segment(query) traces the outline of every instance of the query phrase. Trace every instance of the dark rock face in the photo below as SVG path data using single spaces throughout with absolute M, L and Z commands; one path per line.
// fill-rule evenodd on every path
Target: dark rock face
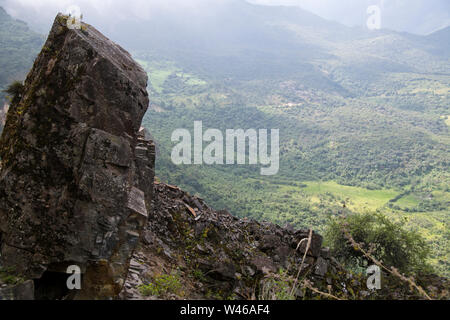
M 47 273 L 64 273 L 69 265 L 79 265 L 83 274 L 82 289 L 75 298 L 113 298 L 121 291 L 127 273 L 130 258 L 136 246 L 151 209 L 154 173 L 154 145 L 139 133 L 142 118 L 148 108 L 147 75 L 126 51 L 106 38 L 90 25 L 83 24 L 81 31 L 66 28 L 66 17 L 58 15 L 44 46 L 25 82 L 24 92 L 19 102 L 11 105 L 0 143 L 2 166 L 0 174 L 0 266 L 11 267 L 27 279 L 41 279 Z
M 0 288 L 0 300 L 34 300 L 34 283 L 31 279 L 22 283 L 12 286 L 5 288 Z

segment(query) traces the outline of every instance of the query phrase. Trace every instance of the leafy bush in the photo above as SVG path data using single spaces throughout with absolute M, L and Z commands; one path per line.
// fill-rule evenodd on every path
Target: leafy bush
M 177 294 L 181 287 L 181 283 L 179 275 L 177 273 L 173 273 L 169 275 L 160 275 L 155 277 L 152 282 L 148 284 L 139 286 L 140 293 L 146 296 L 159 296 L 171 293 Z
M 377 259 L 383 262 L 383 264 L 389 267 L 394 267 L 404 273 L 432 272 L 427 262 L 430 252 L 430 248 L 422 237 L 417 232 L 407 230 L 403 228 L 404 224 L 400 222 L 392 222 L 384 215 L 379 213 L 367 214 L 351 214 L 345 217 L 331 218 L 326 228 L 325 237 L 327 243 L 333 251 L 334 255 L 340 259 L 344 264 L 351 268 L 359 270 L 366 267 L 370 262 L 358 249 L 351 246 L 348 241 L 345 235 L 345 230 L 349 233 L 357 243 L 363 244 L 368 251 Z

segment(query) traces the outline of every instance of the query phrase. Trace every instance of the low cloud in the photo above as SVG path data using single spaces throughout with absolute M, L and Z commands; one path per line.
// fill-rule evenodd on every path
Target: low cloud
M 377 5 L 381 8 L 382 16 L 382 27 L 399 31 L 407 31 L 412 33 L 425 34 L 432 32 L 450 25 L 450 1 L 446 0 L 342 0 L 338 1 L 334 0 L 249 0 L 249 2 L 268 5 L 292 5 L 301 7 L 329 20 L 334 20 L 350 26 L 359 25 L 364 25 L 366 20 L 366 10 L 369 5 Z
M 365 25 L 367 7 L 374 4 L 379 5 L 382 10 L 383 27 L 394 30 L 425 34 L 450 25 L 450 1 L 445 0 L 310 0 L 247 0 L 251 3 L 267 5 L 285 5 L 298 6 L 327 19 L 336 21 L 350 26 L 359 25 Z M 185 11 L 194 10 L 198 11 L 209 10 L 214 10 L 224 3 L 239 0 L 0 0 L 0 4 L 13 16 L 27 21 L 32 25 L 41 29 L 48 29 L 50 23 L 57 12 L 64 12 L 70 5 L 79 5 L 87 21 L 95 22 L 101 21 L 110 23 L 115 20 L 132 19 L 139 19 L 143 20 L 150 19 L 161 10 L 172 12 L 182 19 Z

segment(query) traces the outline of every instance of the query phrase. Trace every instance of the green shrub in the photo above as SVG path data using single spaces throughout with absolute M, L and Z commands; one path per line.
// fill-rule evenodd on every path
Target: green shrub
M 194 278 L 195 279 L 196 279 L 200 281 L 205 281 L 206 279 L 205 275 L 204 275 L 203 271 L 199 270 L 200 269 L 195 269 L 192 273 L 192 274 Z
M 173 273 L 169 275 L 160 275 L 155 277 L 152 282 L 148 284 L 139 286 L 140 293 L 146 296 L 159 296 L 164 295 L 170 293 L 177 294 L 181 287 L 181 283 L 179 275 L 177 273 Z
M 12 103 L 15 103 L 19 101 L 22 95 L 24 90 L 24 86 L 22 82 L 20 81 L 13 81 L 4 91 L 8 96 Z
M 20 283 L 23 282 L 23 279 L 14 275 L 14 270 L 11 268 L 4 268 L 0 267 L 0 284 L 15 285 Z
M 414 231 L 405 230 L 403 223 L 390 221 L 385 215 L 379 213 L 367 214 L 351 214 L 344 218 L 331 218 L 326 228 L 325 235 L 325 240 L 328 246 L 332 249 L 334 256 L 339 259 L 348 267 L 361 271 L 373 262 L 367 259 L 360 251 L 350 245 L 348 240 L 345 236 L 344 231 L 346 229 L 356 242 L 363 245 L 366 250 L 370 250 L 373 257 L 379 260 L 387 267 L 394 267 L 404 273 L 432 272 L 427 262 L 430 252 L 430 248 L 420 234 Z

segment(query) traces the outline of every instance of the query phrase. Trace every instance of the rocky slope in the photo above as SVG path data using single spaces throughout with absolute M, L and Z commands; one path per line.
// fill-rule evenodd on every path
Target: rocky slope
M 217 211 L 211 208 L 202 200 L 185 192 L 178 187 L 155 182 L 154 200 L 149 220 L 137 250 L 133 256 L 124 289 L 119 297 L 124 299 L 290 299 L 424 299 L 417 291 L 397 278 L 383 274 L 382 279 L 382 289 L 377 291 L 369 291 L 366 284 L 367 280 L 365 275 L 352 273 L 341 265 L 331 254 L 329 249 L 322 246 L 322 237 L 311 230 L 294 230 L 291 226 L 281 227 L 270 223 L 236 218 L 226 211 Z M 450 285 L 448 279 L 430 276 L 420 280 L 419 284 L 424 287 L 433 299 L 448 299 Z M 311 238 L 309 248 L 305 256 L 310 234 Z
M 166 292 L 165 298 L 193 298 L 197 299 L 214 298 L 224 299 L 228 298 L 245 299 L 256 298 L 259 292 L 256 288 L 261 280 L 277 275 L 281 269 L 293 276 L 301 264 L 307 247 L 307 241 L 300 241 L 309 238 L 309 230 L 295 230 L 289 227 L 285 228 L 269 223 L 260 223 L 253 220 L 240 220 L 226 211 L 216 211 L 211 208 L 201 199 L 191 196 L 177 187 L 155 182 L 155 197 L 153 211 L 139 247 L 133 258 L 125 287 L 120 297 L 127 299 L 146 299 L 139 287 L 149 283 L 155 283 L 156 278 L 170 274 L 174 279 L 179 278 L 181 291 Z M 330 257 L 329 249 L 322 248 L 322 237 L 312 231 L 311 242 L 303 266 L 302 275 L 307 273 L 310 280 L 321 286 L 326 282 L 333 284 L 332 274 L 336 274 L 339 267 L 335 260 Z M 298 290 L 293 294 L 301 298 L 305 292 Z M 335 283 L 336 288 L 340 285 Z

